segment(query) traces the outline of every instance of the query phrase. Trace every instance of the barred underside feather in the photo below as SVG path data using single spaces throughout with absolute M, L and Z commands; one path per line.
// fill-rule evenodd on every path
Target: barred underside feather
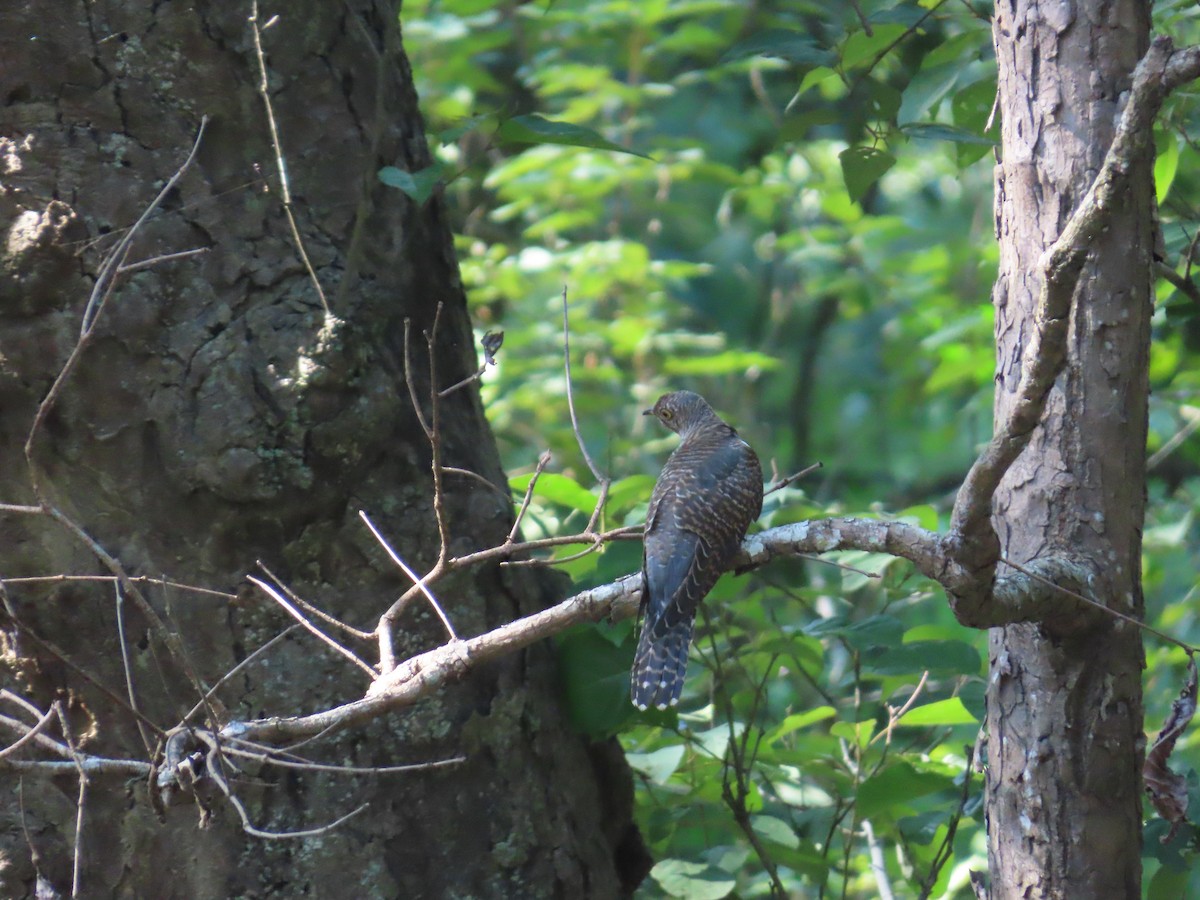
M 665 464 L 651 497 L 644 538 L 643 571 L 643 628 L 631 675 L 631 698 L 639 708 L 666 708 L 677 702 L 682 690 L 694 620 L 698 606 L 730 564 L 750 523 L 760 514 L 762 501 L 762 472 L 754 451 L 693 392 L 676 392 L 660 398 L 653 411 L 669 427 L 681 434 L 681 442 Z

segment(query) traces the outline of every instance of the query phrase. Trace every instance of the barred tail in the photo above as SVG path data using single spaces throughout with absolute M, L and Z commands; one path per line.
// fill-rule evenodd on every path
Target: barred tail
M 647 624 L 641 634 L 631 673 L 631 698 L 634 705 L 641 710 L 649 708 L 665 709 L 677 703 L 683 688 L 694 622 L 688 621 L 676 625 L 664 634 L 652 636 L 654 629 Z

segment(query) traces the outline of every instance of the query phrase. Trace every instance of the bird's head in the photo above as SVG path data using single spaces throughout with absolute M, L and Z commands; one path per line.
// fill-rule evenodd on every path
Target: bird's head
M 700 395 L 690 391 L 676 391 L 662 395 L 651 409 L 644 410 L 643 415 L 653 415 L 668 428 L 673 431 L 682 434 L 704 422 L 717 418 L 710 406 Z

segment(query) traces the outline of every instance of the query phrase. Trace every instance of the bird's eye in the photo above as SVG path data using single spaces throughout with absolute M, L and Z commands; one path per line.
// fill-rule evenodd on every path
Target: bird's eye
M 661 411 L 661 415 L 664 420 L 669 420 L 673 419 L 674 415 L 672 411 L 668 408 L 666 408 Z

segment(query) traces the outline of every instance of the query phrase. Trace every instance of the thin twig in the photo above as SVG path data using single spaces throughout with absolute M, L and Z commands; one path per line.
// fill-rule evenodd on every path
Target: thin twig
M 1195 411 L 1189 407 L 1185 407 L 1180 411 L 1188 421 L 1153 454 L 1149 457 L 1146 464 L 1147 470 L 1152 470 L 1156 467 L 1175 451 L 1178 447 L 1200 427 L 1200 411 Z
M 3 759 L 15 753 L 25 745 L 39 737 L 56 715 L 55 711 L 52 707 L 46 711 L 35 725 L 30 728 L 12 744 L 0 750 L 0 759 Z M 4 724 L 9 724 L 10 721 L 15 723 L 16 720 L 8 720 L 7 717 L 2 717 L 6 720 Z
M 488 479 L 481 475 L 473 471 L 463 468 L 448 466 L 443 466 L 442 470 L 444 474 L 448 474 L 457 475 L 470 478 L 480 483 L 496 493 L 507 502 L 511 501 L 511 492 L 504 490 Z
M 767 486 L 764 491 L 764 497 L 786 487 L 792 483 L 823 467 L 823 463 L 819 461 L 793 474 L 778 480 Z
M 1200 648 L 1160 631 L 1133 617 L 1112 608 L 1096 600 L 1062 586 L 1030 569 L 1001 556 L 1000 561 L 1027 576 L 1046 585 L 1054 590 L 1071 597 L 1110 616 L 1132 625 L 1167 642 L 1186 650 L 1189 654 L 1200 653 Z
M 444 570 L 449 554 L 450 535 L 444 493 L 442 463 L 441 405 L 437 387 L 438 383 L 438 356 L 436 350 L 437 337 L 445 304 L 439 301 L 436 308 L 432 325 L 425 335 L 428 351 L 428 370 L 430 385 L 430 423 L 431 469 L 434 493 L 432 503 L 439 535 L 439 551 L 433 580 L 440 576 Z
M 311 622 L 294 606 L 277 591 L 265 582 L 250 574 L 247 579 L 266 593 L 288 612 L 307 630 L 328 646 L 349 660 L 363 671 L 373 680 L 377 677 L 378 673 L 351 651 L 336 641 Z M 206 697 L 210 692 L 205 692 Z
M 247 834 L 264 839 L 290 839 L 316 836 L 326 833 L 367 809 L 370 804 L 364 804 L 351 812 L 323 826 L 313 829 L 284 832 L 273 832 L 260 829 L 253 825 L 241 801 L 233 791 L 221 770 L 221 752 L 219 743 L 210 739 L 206 770 L 209 775 L 236 810 L 241 821 L 243 829 Z
M 5 584 L 47 584 L 71 582 L 93 582 L 120 583 L 124 580 L 114 575 L 83 575 L 55 574 L 53 575 L 16 577 L 3 579 Z M 149 585 L 172 588 L 233 601 L 237 599 L 237 594 L 210 589 L 162 578 L 147 576 L 126 576 L 124 582 L 136 585 Z
M 536 483 L 553 456 L 548 448 L 540 456 L 530 480 L 527 486 L 525 494 L 512 526 L 504 544 L 509 546 L 514 542 L 523 519 L 529 507 Z
M 432 438 L 432 431 L 424 415 L 421 404 L 418 398 L 412 373 L 413 369 L 411 362 L 410 345 L 411 320 L 405 317 L 404 324 L 403 355 L 404 361 L 405 380 L 408 388 L 411 402 L 419 423 L 427 438 Z
M 509 557 L 521 553 L 553 547 L 574 544 L 593 544 L 598 541 L 603 542 L 614 540 L 641 540 L 642 525 L 622 527 L 599 533 L 585 533 L 533 540 L 507 545 L 501 545 L 474 552 L 461 557 L 455 557 L 448 561 L 448 565 L 455 568 L 499 557 Z
M 593 461 L 588 451 L 579 429 L 573 397 L 569 339 L 569 327 L 567 289 L 565 284 L 562 291 L 564 360 L 568 406 L 573 430 L 579 447 L 586 463 L 596 481 L 601 483 L 607 481 Z
M 52 706 L 58 717 L 64 739 L 70 751 L 78 772 L 79 788 L 74 845 L 72 875 L 72 898 L 80 897 L 81 890 L 83 837 L 88 781 L 88 776 L 81 762 L 81 756 L 75 745 L 63 702 L 57 699 Z
M 125 274 L 154 266 L 158 264 L 196 256 L 210 252 L 211 247 L 204 247 L 173 253 L 160 255 L 133 263 L 120 265 L 116 270 L 116 274 Z
M 885 737 L 885 743 L 890 744 L 894 727 L 913 706 L 921 693 L 928 679 L 929 671 L 924 670 L 913 692 L 899 710 L 895 710 L 888 705 L 889 719 L 884 729 L 872 737 L 868 744 L 869 747 L 882 737 Z
M 31 739 L 41 748 L 53 752 L 67 760 L 73 762 L 74 758 L 70 747 L 39 731 Z M 31 727 L 18 719 L 4 715 L 0 715 L 0 725 L 16 734 L 20 739 L 29 736 Z M 57 718 L 57 713 L 52 706 L 49 711 Z
M 32 514 L 37 515 L 44 514 L 45 511 L 39 506 L 31 506 L 15 504 L 0 504 L 0 513 Z
M 206 708 L 218 689 L 233 678 L 243 669 L 276 644 L 302 626 L 294 623 L 251 653 L 218 679 L 201 700 L 185 715 L 180 723 L 180 727 L 186 724 L 202 709 Z
M 360 510 L 359 515 L 378 542 L 396 565 L 400 568 L 426 598 L 441 621 L 451 642 L 459 639 L 448 617 L 435 597 L 426 585 L 427 578 L 421 578 L 410 568 L 382 535 L 364 511 Z
M 176 171 L 106 259 L 99 272 L 81 321 L 80 337 L 81 341 L 91 332 L 104 297 L 110 289 L 113 277 L 121 269 L 121 263 L 129 251 L 133 238 L 141 227 L 170 193 L 193 161 L 198 149 L 208 121 L 208 115 L 203 115 L 191 150 L 184 162 Z
M 113 586 L 114 591 L 118 637 L 130 706 L 136 711 L 140 712 L 136 698 L 125 630 L 123 613 L 124 599 L 120 583 L 114 581 Z M 135 718 L 135 722 L 148 754 L 153 754 L 153 744 L 147 731 L 140 718 Z
M 256 560 L 256 565 L 269 578 L 277 584 L 290 600 L 309 614 L 342 631 L 349 635 L 364 641 L 371 641 L 374 637 L 374 633 L 356 628 L 319 609 L 306 601 L 293 591 L 260 560 Z
M 465 755 L 431 762 L 377 767 L 324 764 L 302 759 L 283 759 L 277 750 L 258 744 L 235 739 L 223 747 L 224 752 L 269 765 L 300 770 L 326 772 L 349 775 L 364 774 L 395 774 L 440 768 L 460 764 L 466 761 Z M 235 746 L 242 743 L 251 749 Z
M 305 267 L 327 317 L 332 314 L 325 294 L 306 250 L 293 213 L 293 206 L 286 167 L 281 147 L 281 143 L 270 97 L 266 62 L 261 39 L 261 30 L 258 24 L 258 0 L 251 0 L 252 12 L 249 19 L 260 76 L 259 91 L 265 107 L 280 185 L 284 211 L 291 230 L 297 252 Z M 267 25 L 274 24 L 274 18 Z

